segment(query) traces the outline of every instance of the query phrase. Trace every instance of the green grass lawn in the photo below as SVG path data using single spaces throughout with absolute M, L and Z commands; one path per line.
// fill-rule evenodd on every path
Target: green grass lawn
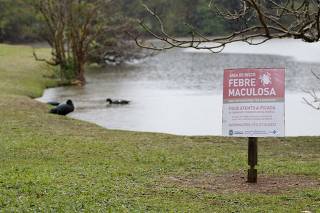
M 188 137 L 163 134 L 107 130 L 95 125 L 65 117 L 49 114 L 47 105 L 38 102 L 30 98 L 40 96 L 44 88 L 58 83 L 45 77 L 51 74 L 45 66 L 34 61 L 31 47 L 0 45 L 0 185 L 0 212 L 136 212 L 299 212 L 303 211 L 320 212 L 320 137 L 310 137 L 263 139 L 259 140 L 259 183 L 255 185 L 245 184 L 247 164 L 247 141 L 243 139 L 216 137 Z

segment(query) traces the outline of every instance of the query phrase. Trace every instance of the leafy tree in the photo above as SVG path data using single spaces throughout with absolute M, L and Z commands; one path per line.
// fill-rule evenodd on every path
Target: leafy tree
M 239 24 L 227 21 L 217 16 L 216 12 L 207 6 L 211 0 L 143 0 L 146 5 L 160 16 L 164 23 L 167 32 L 175 34 L 178 36 L 186 36 L 190 31 L 190 24 L 201 33 L 207 35 L 218 35 L 239 29 Z M 1 41 L 19 42 L 28 41 L 36 41 L 44 38 L 43 23 L 43 16 L 39 16 L 31 5 L 41 0 L 0 0 L 0 37 Z M 123 16 L 142 20 L 155 32 L 160 33 L 157 22 L 152 17 L 148 16 L 147 12 L 141 5 L 141 0 L 112 0 L 112 11 L 106 11 L 104 15 L 112 14 L 112 18 L 110 16 L 106 19 L 115 19 L 114 16 L 118 17 Z M 217 5 L 227 8 L 231 11 L 239 9 L 239 0 L 222 0 L 217 2 Z M 87 0 L 79 2 L 95 4 L 103 1 L 106 6 L 108 1 L 96 0 Z M 268 7 L 272 7 L 271 6 L 268 0 Z M 282 1 L 278 0 L 276 2 Z M 64 1 L 68 2 L 69 0 Z
M 93 1 L 70 0 L 39 0 L 35 2 L 35 6 L 42 16 L 46 25 L 43 31 L 45 38 L 52 48 L 52 60 L 48 60 L 40 59 L 34 54 L 37 59 L 45 61 L 51 65 L 58 65 L 63 76 L 68 79 L 76 79 L 76 84 L 85 84 L 85 79 L 84 73 L 85 71 L 85 64 L 90 60 L 103 61 L 105 57 L 110 51 L 114 53 L 119 46 L 119 38 L 123 39 L 124 32 L 131 28 L 130 22 L 117 13 L 116 5 L 113 1 L 91 0 Z
M 206 35 L 218 35 L 222 34 L 228 30 L 228 26 L 226 26 L 226 23 L 223 18 L 219 17 L 211 8 L 209 8 L 206 0 L 200 0 L 196 6 L 196 11 L 193 16 L 188 23 L 200 32 L 201 34 Z

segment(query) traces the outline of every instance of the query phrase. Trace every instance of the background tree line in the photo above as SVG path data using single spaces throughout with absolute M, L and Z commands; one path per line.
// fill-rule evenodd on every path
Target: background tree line
M 143 3 L 149 6 L 163 18 L 167 31 L 178 36 L 185 36 L 190 34 L 190 25 L 196 28 L 205 35 L 218 35 L 231 30 L 233 26 L 227 24 L 213 11 L 208 6 L 209 0 L 179 0 L 175 1 L 165 0 L 51 0 L 0 0 L 0 42 L 7 42 L 20 43 L 40 41 L 46 41 L 52 48 L 52 57 L 48 59 L 41 58 L 34 52 L 35 59 L 45 62 L 50 65 L 57 67 L 57 75 L 62 79 L 71 80 L 80 84 L 85 84 L 85 64 L 94 62 L 102 64 L 108 61 L 118 63 L 129 59 L 140 57 L 139 51 L 130 40 L 130 35 L 139 34 L 148 35 L 143 29 L 139 27 L 138 20 L 142 20 L 156 32 L 159 25 L 143 6 Z M 229 0 L 225 0 L 221 2 L 227 6 L 234 5 Z
M 210 0 L 143 0 L 119 0 L 112 4 L 118 14 L 135 19 L 143 19 L 156 33 L 158 29 L 157 23 L 148 15 L 146 10 L 142 7 L 141 2 L 145 3 L 149 7 L 160 15 L 164 22 L 167 32 L 179 36 L 187 36 L 190 32 L 190 28 L 187 24 L 191 25 L 196 28 L 202 33 L 210 36 L 219 35 L 237 30 L 239 26 L 232 22 L 228 22 L 217 15 L 216 11 L 208 7 Z M 36 0 L 0 0 L 0 42 L 25 42 L 40 41 L 44 39 L 43 34 L 43 18 L 32 5 Z M 220 0 L 219 5 L 236 10 L 239 5 L 238 0 Z M 106 14 L 109 16 L 115 16 L 115 14 Z
M 44 61 L 51 65 L 59 67 L 59 71 L 61 79 L 75 80 L 81 84 L 85 83 L 85 64 L 95 62 L 103 64 L 109 60 L 116 62 L 136 57 L 137 52 L 130 42 L 130 38 L 145 37 L 156 37 L 161 34 L 169 39 L 179 42 L 172 37 L 187 37 L 192 35 L 191 45 L 195 44 L 193 39 L 195 33 L 202 38 L 236 32 L 240 32 L 248 26 L 260 21 L 255 19 L 257 10 L 260 17 L 271 11 L 277 12 L 266 18 L 276 23 L 275 18 L 283 7 L 276 2 L 283 3 L 282 0 L 222 0 L 216 1 L 210 0 L 89 0 L 0 0 L 0 42 L 23 42 L 46 41 L 52 48 L 52 59 L 41 59 L 34 51 L 34 55 L 37 60 Z M 310 10 L 303 10 L 297 18 L 300 27 L 300 16 Z M 303 8 L 310 9 L 307 3 L 303 1 Z M 225 14 L 221 16 L 219 8 L 223 8 Z M 264 28 L 268 31 L 267 27 L 262 26 L 254 29 Z M 302 2 L 299 0 L 286 1 L 289 2 Z M 247 7 L 252 12 L 247 12 Z M 265 25 L 264 20 L 259 20 Z M 279 7 L 275 11 L 273 7 Z M 259 11 L 267 12 L 260 14 Z M 286 7 L 284 11 L 289 11 Z

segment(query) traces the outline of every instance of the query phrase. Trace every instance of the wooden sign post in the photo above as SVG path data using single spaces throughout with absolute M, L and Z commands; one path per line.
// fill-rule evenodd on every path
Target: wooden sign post
M 257 170 L 255 167 L 258 162 L 257 156 L 258 152 L 257 145 L 258 137 L 283 137 L 285 134 L 285 86 L 285 70 L 281 68 L 280 69 L 268 68 L 247 68 L 243 69 L 227 69 L 224 71 L 223 94 L 223 121 L 222 130 L 224 136 L 235 137 L 248 137 L 248 164 L 250 167 L 248 171 L 248 177 L 247 182 L 252 183 L 257 183 Z
M 257 183 L 257 169 L 255 169 L 256 164 L 257 166 L 258 160 L 258 152 L 257 141 L 258 141 L 257 137 L 249 137 L 248 140 L 248 164 L 250 167 L 248 171 L 247 180 L 247 182 L 252 183 Z

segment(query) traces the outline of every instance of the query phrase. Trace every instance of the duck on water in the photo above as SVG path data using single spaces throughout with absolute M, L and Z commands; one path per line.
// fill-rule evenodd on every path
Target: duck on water
M 113 100 L 109 98 L 105 100 L 107 101 L 106 102 L 109 104 L 114 104 L 123 105 L 128 104 L 131 102 L 127 100 Z

